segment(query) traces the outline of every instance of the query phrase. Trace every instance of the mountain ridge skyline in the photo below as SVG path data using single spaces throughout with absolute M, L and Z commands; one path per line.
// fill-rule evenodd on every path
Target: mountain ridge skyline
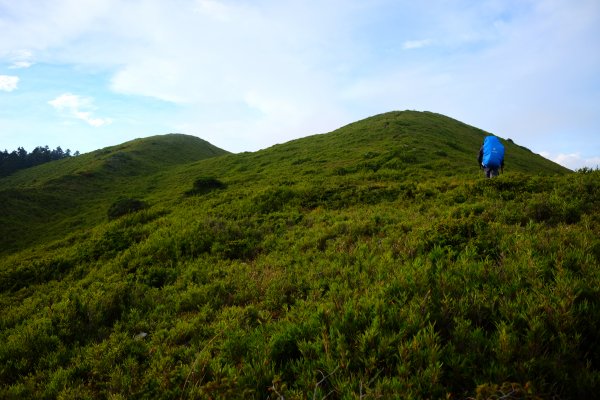
M 45 1 L 25 0 L 6 3 L 0 13 L 0 21 L 5 39 L 0 44 L 0 143 L 8 149 L 46 144 L 54 148 L 68 141 L 70 147 L 84 152 L 133 139 L 143 133 L 188 132 L 233 152 L 254 151 L 310 133 L 326 132 L 384 110 L 404 109 L 433 110 L 515 141 L 573 169 L 581 165 L 595 167 L 600 164 L 598 74 L 600 63 L 596 37 L 600 37 L 600 4 L 593 0 L 474 2 L 466 0 L 428 4 L 388 0 L 373 2 L 332 0 L 326 6 L 313 0 L 304 2 L 264 0 L 251 4 L 228 0 L 178 0 L 176 6 L 156 0 L 142 0 L 131 4 L 108 0 L 97 0 L 81 5 L 68 0 Z

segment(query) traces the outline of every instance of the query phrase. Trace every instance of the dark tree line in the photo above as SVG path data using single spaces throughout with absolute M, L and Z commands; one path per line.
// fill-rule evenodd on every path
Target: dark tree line
M 11 174 L 18 170 L 28 168 L 48 162 L 65 158 L 79 155 L 78 151 L 72 154 L 70 149 L 63 151 L 60 146 L 52 150 L 47 146 L 42 147 L 38 146 L 30 154 L 22 147 L 9 153 L 6 149 L 5 151 L 0 153 L 0 177 L 6 176 Z

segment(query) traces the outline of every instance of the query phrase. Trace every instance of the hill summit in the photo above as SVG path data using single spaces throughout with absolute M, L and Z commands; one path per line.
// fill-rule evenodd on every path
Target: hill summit
M 284 152 L 293 156 L 303 157 L 309 155 L 321 159 L 330 159 L 334 164 L 345 165 L 351 170 L 357 170 L 361 168 L 414 171 L 418 170 L 420 174 L 427 170 L 446 176 L 459 176 L 465 173 L 469 175 L 478 170 L 477 154 L 485 136 L 492 134 L 442 115 L 430 112 L 396 111 L 378 115 L 350 124 L 328 134 L 311 136 L 271 148 L 268 152 Z M 510 139 L 502 139 L 503 144 L 506 148 L 506 165 L 512 172 L 537 173 L 565 173 L 569 170 L 536 154 L 525 148 L 516 144 Z
M 65 231 L 89 228 L 103 221 L 111 204 L 121 198 L 168 202 L 187 190 L 182 187 L 176 189 L 184 180 L 193 181 L 195 175 L 216 175 L 225 180 L 257 180 L 264 186 L 297 181 L 301 175 L 312 174 L 316 182 L 328 176 L 347 176 L 350 181 L 355 174 L 368 173 L 383 175 L 398 181 L 422 179 L 428 177 L 477 177 L 479 173 L 476 156 L 486 132 L 442 115 L 429 112 L 402 111 L 381 114 L 347 125 L 330 133 L 310 136 L 253 153 L 232 154 L 194 136 L 173 134 L 138 139 L 82 155 L 24 170 L 0 180 L 0 199 L 4 210 L 0 218 L 1 254 L 63 236 Z M 506 150 L 506 169 L 511 172 L 561 174 L 568 170 L 508 140 L 503 140 Z M 201 162 L 213 158 L 213 162 Z
M 594 398 L 600 388 L 600 343 L 596 340 L 600 318 L 600 171 L 571 172 L 506 139 L 506 173 L 494 179 L 484 179 L 475 160 L 485 132 L 442 115 L 410 111 L 386 113 L 351 124 L 330 133 L 310 136 L 251 153 L 230 154 L 193 137 L 170 135 L 147 138 L 24 171 L 0 181 L 2 245 L 0 260 L 0 398 L 248 398 L 252 399 L 355 398 L 501 398 Z

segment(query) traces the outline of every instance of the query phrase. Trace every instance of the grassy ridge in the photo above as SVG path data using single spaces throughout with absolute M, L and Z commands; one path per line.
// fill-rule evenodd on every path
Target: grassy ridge
M 600 251 L 600 178 L 597 171 L 574 174 L 513 144 L 507 142 L 507 174 L 493 180 L 482 180 L 475 159 L 484 133 L 441 115 L 411 112 L 386 114 L 352 124 L 332 133 L 300 139 L 255 153 L 232 154 L 174 166 L 152 175 L 152 185 L 131 186 L 131 194 L 148 202 L 149 208 L 0 258 L 0 343 L 0 398 L 291 398 L 493 398 L 509 392 L 516 398 L 591 398 L 600 388 L 600 347 L 595 339 L 600 319 L 599 275 Z M 191 194 L 195 182 L 207 182 L 207 176 L 223 184 Z M 429 144 L 447 138 L 443 148 Z
M 142 196 L 154 191 L 154 176 L 176 166 L 228 153 L 194 136 L 171 134 L 135 140 L 75 157 L 24 170 L 0 180 L 0 235 L 1 239 L 0 254 L 17 250 L 29 245 L 45 242 L 63 236 L 65 232 L 91 227 L 105 220 L 107 207 L 119 197 Z

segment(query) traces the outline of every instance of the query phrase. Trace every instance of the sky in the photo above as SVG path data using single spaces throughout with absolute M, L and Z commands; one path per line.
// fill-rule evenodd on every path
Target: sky
M 231 152 L 254 151 L 313 134 L 329 132 L 354 121 L 393 110 L 413 110 L 438 112 L 515 142 L 569 168 L 600 166 L 600 0 L 292 0 L 0 0 L 0 151 L 48 145 L 83 153 L 142 137 L 176 132 L 194 135 Z

